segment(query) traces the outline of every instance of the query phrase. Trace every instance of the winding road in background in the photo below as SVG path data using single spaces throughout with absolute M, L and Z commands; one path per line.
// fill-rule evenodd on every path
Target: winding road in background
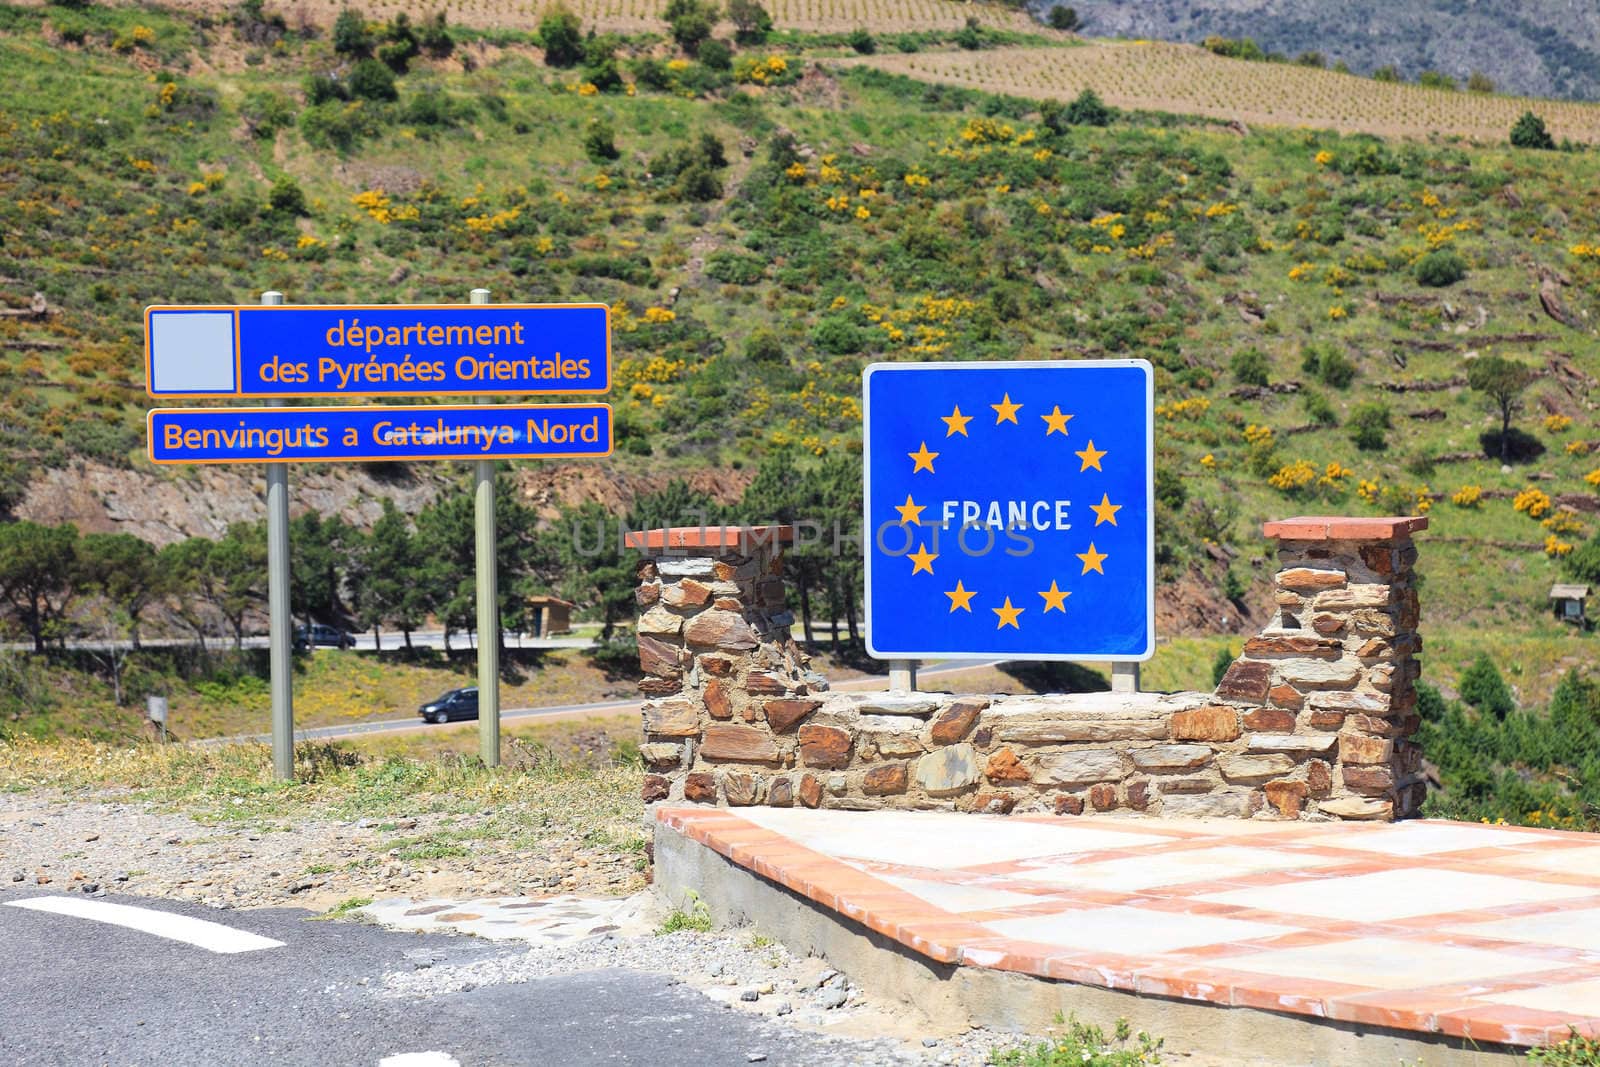
M 414 714 L 406 718 L 381 720 L 345 725 L 296 729 L 296 741 L 345 739 L 422 731 L 442 732 L 467 728 L 476 729 L 477 720 L 465 720 L 439 725 L 425 724 Z M 538 719 L 548 721 L 641 711 L 642 701 L 635 699 L 508 709 L 501 708 L 501 724 Z M 941 664 L 918 670 L 919 681 L 997 666 L 1008 661 L 999 658 Z M 830 691 L 856 692 L 886 690 L 887 677 L 874 675 L 831 683 Z M 194 740 L 193 744 L 264 743 L 271 741 L 268 733 Z

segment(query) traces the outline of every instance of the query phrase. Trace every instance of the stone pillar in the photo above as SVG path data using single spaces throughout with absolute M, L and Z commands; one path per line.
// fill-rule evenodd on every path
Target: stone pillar
M 784 771 L 795 766 L 798 724 L 821 704 L 810 695 L 827 689 L 827 682 L 809 669 L 809 657 L 793 642 L 781 568 L 783 547 L 793 542 L 793 527 L 698 527 L 659 529 L 628 534 L 626 544 L 645 553 L 638 567 L 638 638 L 644 695 L 642 756 L 649 770 L 642 790 L 646 805 L 663 801 L 748 805 L 762 803 L 784 806 L 794 803 L 796 785 Z
M 1275 613 L 1272 624 L 1250 640 L 1215 690 L 1214 699 L 1239 710 L 1249 753 L 1260 760 L 1266 800 L 1284 816 L 1315 815 L 1345 819 L 1393 820 L 1417 814 L 1427 791 L 1420 775 L 1420 749 L 1412 739 L 1419 726 L 1414 683 L 1419 674 L 1418 598 L 1412 569 L 1418 555 L 1410 535 L 1427 527 L 1426 517 L 1363 518 L 1305 517 L 1265 523 L 1264 535 L 1276 539 L 1280 566 L 1275 577 Z

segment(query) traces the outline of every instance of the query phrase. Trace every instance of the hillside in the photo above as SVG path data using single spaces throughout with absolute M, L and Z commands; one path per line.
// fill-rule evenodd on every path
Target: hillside
M 152 469 L 142 458 L 139 309 L 148 302 L 246 301 L 272 287 L 297 300 L 457 301 L 478 284 L 504 299 L 602 299 L 616 307 L 619 453 L 598 472 L 528 465 L 517 475 L 534 502 L 611 501 L 692 473 L 715 499 L 734 501 L 754 471 L 786 451 L 806 466 L 859 453 L 859 369 L 871 359 L 1143 357 L 1158 366 L 1161 562 L 1174 632 L 1228 630 L 1265 585 L 1258 521 L 1297 510 L 1433 511 L 1425 568 L 1430 621 L 1553 633 L 1543 599 L 1565 553 L 1594 529 L 1594 419 L 1597 203 L 1583 155 L 1375 139 L 1149 115 L 1081 126 L 1033 101 L 930 86 L 840 65 L 837 41 L 793 35 L 738 50 L 728 72 L 677 56 L 660 38 L 619 40 L 585 67 L 550 69 L 530 36 L 456 31 L 450 48 L 416 56 L 386 95 L 340 99 L 357 64 L 320 33 L 301 33 L 242 12 L 225 21 L 155 8 L 0 8 L 0 159 L 0 304 L 0 353 L 6 502 L 18 516 L 148 532 L 148 500 L 163 500 L 165 538 L 203 532 L 255 506 L 254 471 L 221 478 Z M 297 506 L 342 507 L 361 522 L 381 495 L 414 509 L 449 473 L 378 470 L 296 473 Z M 1537 372 L 1515 424 L 1532 441 L 1511 465 L 1487 456 L 1480 437 L 1499 423 L 1464 378 L 1472 359 L 1511 356 Z M 1011 62 L 995 48 L 954 51 L 936 36 L 915 41 L 917 63 Z M 1428 254 L 1459 259 L 1460 279 L 1438 288 L 1417 281 Z M 1390 423 L 1355 445 L 1352 424 Z M 1496 573 L 1491 588 L 1451 576 Z
M 1210 35 L 1254 39 L 1263 49 L 1292 58 L 1309 51 L 1321 53 L 1330 65 L 1341 61 L 1356 73 L 1369 74 L 1380 67 L 1393 66 L 1410 81 L 1426 70 L 1444 73 L 1463 85 L 1474 71 L 1487 75 L 1500 90 L 1519 94 L 1593 100 L 1600 96 L 1600 9 L 1579 0 L 1208 0 L 1077 0 L 1073 5 L 1088 35 L 1198 42 Z

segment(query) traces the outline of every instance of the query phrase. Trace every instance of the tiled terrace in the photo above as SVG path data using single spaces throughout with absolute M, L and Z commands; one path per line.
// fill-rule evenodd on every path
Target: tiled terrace
M 1515 1045 L 1540 1045 L 1568 1037 L 1569 1028 L 1600 1037 L 1600 835 L 1434 821 L 1314 824 L 1228 820 L 1076 819 L 756 808 L 720 809 L 658 808 L 657 821 L 743 866 L 939 962 L 1014 971 L 1112 989 Z

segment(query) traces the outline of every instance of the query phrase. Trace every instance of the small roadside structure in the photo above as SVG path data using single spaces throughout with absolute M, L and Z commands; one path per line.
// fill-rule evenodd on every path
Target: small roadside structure
M 1588 585 L 1559 583 L 1552 586 L 1549 596 L 1555 615 L 1560 620 L 1586 629 L 1591 625 L 1585 614 L 1585 602 L 1591 591 Z
M 534 624 L 530 631 L 536 638 L 548 638 L 558 634 L 568 633 L 571 629 L 571 613 L 574 603 L 551 595 L 534 595 L 527 598 L 527 603 L 534 613 Z

